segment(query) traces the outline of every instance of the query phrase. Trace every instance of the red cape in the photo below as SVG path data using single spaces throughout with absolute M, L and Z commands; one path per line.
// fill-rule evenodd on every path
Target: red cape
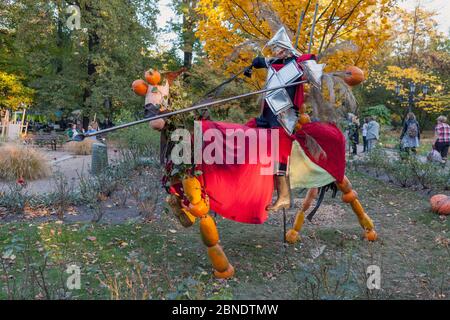
M 255 164 L 209 164 L 203 163 L 197 166 L 203 173 L 201 180 L 206 192 L 210 198 L 211 209 L 224 217 L 238 222 L 254 224 L 262 224 L 268 217 L 265 207 L 271 203 L 274 185 L 272 175 L 261 175 L 261 169 L 267 166 L 259 162 Z M 306 155 L 314 162 L 331 174 L 338 181 L 342 181 L 345 171 L 345 138 L 339 129 L 334 124 L 314 122 L 305 125 L 292 138 L 297 140 L 305 151 Z M 226 134 L 226 129 L 241 129 L 245 131 L 250 129 L 255 130 L 249 126 L 231 123 L 207 121 L 202 121 L 202 127 L 203 133 L 208 129 L 217 129 L 224 138 Z M 314 159 L 306 147 L 306 135 L 312 136 L 326 153 L 326 158 Z M 258 141 L 259 144 L 266 143 L 266 150 L 270 150 L 270 133 L 265 141 Z M 224 148 L 233 148 L 235 153 L 243 146 L 228 145 Z M 249 142 L 246 138 L 245 149 L 248 158 Z M 210 144 L 204 143 L 202 151 Z M 256 130 L 264 130 L 269 131 L 271 130 L 256 128 Z

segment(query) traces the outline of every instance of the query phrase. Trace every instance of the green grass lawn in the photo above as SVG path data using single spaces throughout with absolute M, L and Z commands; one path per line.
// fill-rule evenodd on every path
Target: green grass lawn
M 0 299 L 9 298 L 136 299 L 312 299 L 391 298 L 395 299 L 420 298 L 448 299 L 450 294 L 449 233 L 450 222 L 430 212 L 428 200 L 414 192 L 382 183 L 362 174 L 351 174 L 350 177 L 367 211 L 374 221 L 380 240 L 372 244 L 362 239 L 362 231 L 350 208 L 328 194 L 324 202 L 327 207 L 346 211 L 334 223 L 314 225 L 306 222 L 302 234 L 302 241 L 292 246 L 285 246 L 282 241 L 281 214 L 273 214 L 264 225 L 247 225 L 217 218 L 222 246 L 237 271 L 232 280 L 215 280 L 198 231 L 198 224 L 185 230 L 168 214 L 163 213 L 161 218 L 145 224 L 137 223 L 106 225 L 25 222 L 0 225 L 0 250 L 3 254 L 0 282 Z M 64 272 L 68 264 L 77 264 L 81 269 L 81 289 L 66 292 L 65 283 L 68 275 Z M 367 290 L 365 271 L 368 265 L 378 265 L 381 269 L 381 290 Z M 294 216 L 294 211 L 289 211 L 289 217 Z

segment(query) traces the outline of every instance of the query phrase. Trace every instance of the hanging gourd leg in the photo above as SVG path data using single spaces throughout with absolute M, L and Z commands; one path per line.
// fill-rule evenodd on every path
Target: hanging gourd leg
M 208 247 L 207 252 L 214 269 L 214 275 L 218 278 L 225 278 L 225 279 L 233 277 L 234 273 L 234 268 L 229 262 L 222 248 L 218 243 L 219 239 L 219 235 L 214 219 L 210 215 L 206 215 L 200 218 L 200 231 L 203 243 Z
M 210 206 L 208 196 L 202 192 L 201 186 L 199 180 L 195 177 L 188 177 L 182 180 L 184 193 L 190 204 L 187 206 L 182 203 L 183 208 L 189 211 L 194 216 L 200 219 L 200 231 L 202 240 L 207 247 L 207 252 L 214 269 L 214 275 L 218 278 L 231 278 L 234 274 L 234 268 L 229 262 L 222 248 L 218 243 L 219 239 L 219 234 L 214 219 L 208 214 Z
M 318 192 L 318 188 L 309 189 L 304 200 L 303 201 L 301 209 L 299 209 L 296 215 L 294 223 L 293 228 L 289 230 L 286 234 L 286 241 L 291 244 L 293 244 L 298 241 L 299 237 L 299 232 L 303 225 L 305 217 L 305 212 L 309 209 L 311 205 L 313 200 L 317 197 Z
M 341 183 L 336 183 L 339 190 L 343 192 L 342 198 L 343 202 L 351 204 L 352 209 L 357 216 L 360 224 L 365 231 L 365 237 L 370 241 L 375 241 L 377 238 L 377 234 L 375 230 L 374 231 L 374 226 L 373 222 L 369 216 L 368 216 L 357 197 L 357 193 L 353 190 L 350 182 L 346 176 Z

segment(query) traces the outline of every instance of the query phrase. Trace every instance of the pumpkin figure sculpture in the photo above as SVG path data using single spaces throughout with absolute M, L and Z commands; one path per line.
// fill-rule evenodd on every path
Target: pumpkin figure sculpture
M 253 119 L 244 125 L 211 121 L 201 117 L 194 120 L 201 135 L 213 130 L 219 139 L 226 140 L 228 129 L 246 133 L 256 133 L 256 144 L 277 148 L 279 154 L 275 156 L 275 165 L 270 174 L 261 174 L 264 165 L 259 162 L 252 164 L 233 161 L 229 164 L 200 161 L 176 165 L 171 157 L 171 151 L 167 143 L 168 132 L 177 128 L 170 118 L 157 122 L 150 122 L 151 127 L 160 131 L 164 141 L 162 160 L 165 165 L 163 184 L 169 194 L 167 202 L 182 226 L 189 227 L 199 221 L 200 234 L 217 278 L 231 278 L 235 271 L 219 243 L 219 235 L 215 221 L 210 214 L 210 210 L 228 219 L 243 223 L 260 224 L 266 220 L 269 212 L 288 208 L 290 204 L 286 175 L 301 175 L 298 186 L 309 189 L 301 207 L 296 214 L 294 223 L 285 236 L 286 241 L 292 244 L 299 240 L 299 234 L 304 223 L 306 213 L 319 193 L 319 188 L 332 185 L 342 192 L 342 201 L 350 205 L 364 231 L 367 241 L 377 240 L 374 224 L 365 211 L 345 174 L 345 137 L 332 121 L 312 122 L 310 116 L 306 114 L 303 84 L 299 83 L 290 90 L 280 91 L 277 99 L 270 100 L 271 94 L 266 95 L 263 112 L 259 118 Z M 255 58 L 251 67 L 269 69 L 266 86 L 270 86 L 272 77 L 280 75 L 277 81 L 287 75 L 297 72 L 290 83 L 305 78 L 311 84 L 310 97 L 314 117 L 324 117 L 335 106 L 322 95 L 322 79 L 326 77 L 328 90 L 334 90 L 330 83 L 345 91 L 345 97 L 354 98 L 348 85 L 355 85 L 363 80 L 358 68 L 350 68 L 340 76 L 336 74 L 322 74 L 323 65 L 317 64 L 315 55 L 301 55 L 294 48 L 282 27 L 268 44 L 275 54 L 273 59 Z M 160 114 L 173 107 L 170 102 L 176 101 L 176 97 L 169 97 L 169 87 L 173 82 L 173 77 L 162 86 L 158 85 L 160 78 L 154 72 L 145 75 L 149 83 L 146 95 L 145 114 L 149 117 Z M 238 146 L 229 146 L 232 160 L 236 160 L 238 150 L 246 150 L 244 155 L 247 160 L 252 143 L 244 138 Z M 299 149 L 301 159 L 287 167 L 293 144 Z M 202 154 L 211 149 L 212 141 L 202 141 L 201 150 Z M 276 104 L 281 99 L 286 99 L 288 106 L 279 111 Z M 274 185 L 278 191 L 278 199 L 270 206 Z M 275 137 L 259 135 L 267 132 L 271 134 L 276 133 Z M 247 68 L 246 75 L 251 77 L 251 69 Z M 172 95 L 180 94 L 175 89 Z M 285 68 L 291 68 L 284 75 Z M 295 108 L 298 112 L 290 113 Z M 219 149 L 215 149 L 216 156 Z

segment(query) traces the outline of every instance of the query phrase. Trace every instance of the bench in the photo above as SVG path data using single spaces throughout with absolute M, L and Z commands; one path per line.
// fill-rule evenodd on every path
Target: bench
M 35 144 L 39 146 L 43 146 L 50 145 L 51 149 L 55 151 L 57 150 L 58 144 L 61 148 L 66 139 L 65 135 L 51 134 L 39 134 L 29 138 L 30 141 L 31 139 L 32 144 Z

